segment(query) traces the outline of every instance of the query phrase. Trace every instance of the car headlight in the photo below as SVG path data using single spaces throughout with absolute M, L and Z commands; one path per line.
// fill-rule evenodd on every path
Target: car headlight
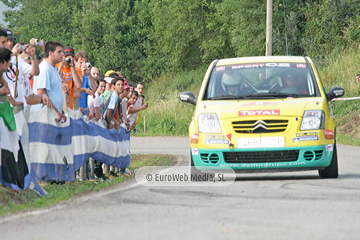
M 323 129 L 324 127 L 324 123 L 325 115 L 323 111 L 321 110 L 308 110 L 304 112 L 304 113 L 301 125 L 300 130 L 306 130 Z
M 204 114 L 200 114 L 198 117 L 198 129 L 199 133 L 221 133 L 221 130 L 218 118 L 216 114 L 214 113 L 208 113 Z

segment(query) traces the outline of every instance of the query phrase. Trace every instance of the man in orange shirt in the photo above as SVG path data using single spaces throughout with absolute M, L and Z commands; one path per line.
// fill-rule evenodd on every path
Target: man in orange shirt
M 58 69 L 59 74 L 65 84 L 63 84 L 65 93 L 66 93 L 66 99 L 67 105 L 70 109 L 74 110 L 74 100 L 75 86 L 75 82 L 77 81 L 81 82 L 81 80 L 75 68 L 73 58 L 75 54 L 74 53 L 74 49 L 71 47 L 64 47 L 63 52 L 64 52 L 64 56 L 63 61 L 55 65 Z
M 77 96 L 76 92 L 86 92 L 86 94 L 94 96 L 94 92 L 87 88 L 81 88 L 82 83 L 82 79 L 83 74 L 81 70 L 75 66 L 75 55 L 73 47 L 64 47 L 64 57 L 62 62 L 56 65 L 57 69 L 58 67 L 59 74 L 65 84 L 64 90 L 66 94 L 67 105 L 70 109 L 74 110 L 74 98 L 80 98 L 80 94 Z

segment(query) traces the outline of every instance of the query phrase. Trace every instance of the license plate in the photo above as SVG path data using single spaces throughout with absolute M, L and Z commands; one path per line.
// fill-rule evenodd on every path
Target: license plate
M 284 137 L 263 137 L 259 138 L 239 138 L 238 141 L 238 148 L 253 148 L 272 147 L 284 147 L 285 145 L 284 141 Z

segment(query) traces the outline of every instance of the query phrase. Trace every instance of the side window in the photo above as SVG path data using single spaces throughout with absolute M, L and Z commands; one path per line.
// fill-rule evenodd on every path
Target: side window
M 214 97 L 220 96 L 224 95 L 224 91 L 222 86 L 221 84 L 222 72 L 215 72 L 211 75 L 211 79 L 209 81 L 207 91 L 207 99 Z
M 315 93 L 314 80 L 311 75 L 309 71 L 308 73 L 307 76 L 308 83 L 309 95 L 311 96 L 315 96 Z

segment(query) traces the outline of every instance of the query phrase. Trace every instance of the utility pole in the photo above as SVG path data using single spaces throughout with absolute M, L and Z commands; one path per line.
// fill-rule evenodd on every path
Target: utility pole
M 273 0 L 267 0 L 267 5 L 266 22 L 266 56 L 271 56 L 272 54 L 272 12 Z

